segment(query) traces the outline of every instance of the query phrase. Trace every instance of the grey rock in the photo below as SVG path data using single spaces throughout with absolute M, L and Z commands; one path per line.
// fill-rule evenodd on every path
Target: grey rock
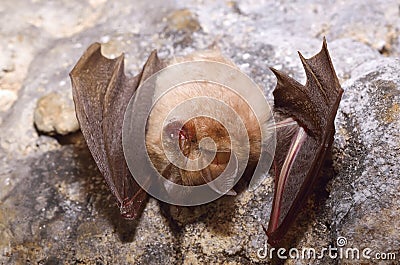
M 92 264 L 97 262 L 130 264 L 143 260 L 142 264 L 148 264 L 146 260 L 171 263 L 175 261 L 172 236 L 168 230 L 168 224 L 162 217 L 154 200 L 150 201 L 139 222 L 130 222 L 120 219 L 118 208 L 96 167 L 85 145 L 68 146 L 38 156 L 25 159 L 22 166 L 20 161 L 15 161 L 10 166 L 14 169 L 8 174 L 9 182 L 17 182 L 16 185 L 10 184 L 5 186 L 5 191 L 1 193 L 2 202 L 0 206 L 0 262 L 10 264 L 19 264 L 24 263 L 28 260 L 33 263 L 60 262 L 71 264 L 78 262 Z
M 400 59 L 378 59 L 361 65 L 353 71 L 354 77 L 343 84 L 345 91 L 341 105 L 341 113 L 338 119 L 339 123 L 336 144 L 337 149 L 336 168 L 338 174 L 330 186 L 331 190 L 329 204 L 332 210 L 332 232 L 337 237 L 345 237 L 348 242 L 345 247 L 355 247 L 361 249 L 372 248 L 371 256 L 377 253 L 396 253 L 398 258 L 400 245 L 400 237 L 397 232 L 400 226 L 399 217 L 400 204 L 398 198 L 398 193 L 400 185 L 400 178 L 396 172 L 399 172 L 400 158 L 399 134 L 400 122 Z
M 400 10 L 398 1 L 371 1 L 354 2 L 350 1 L 342 4 L 333 5 L 329 15 L 329 26 L 327 37 L 337 38 L 350 37 L 355 40 L 362 42 L 385 54 L 400 55 L 399 31 L 400 27 Z
M 17 95 L 14 91 L 6 90 L 0 90 L 0 112 L 4 112 L 8 110 L 17 99 Z

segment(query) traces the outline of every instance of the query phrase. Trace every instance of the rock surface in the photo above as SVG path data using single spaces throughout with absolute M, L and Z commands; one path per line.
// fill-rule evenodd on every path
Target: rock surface
M 250 264 L 269 264 L 272 260 L 258 257 L 257 252 L 267 240 L 261 225 L 267 226 L 271 206 L 273 181 L 270 177 L 254 192 L 246 191 L 233 198 L 225 197 L 207 205 L 199 206 L 185 213 L 185 218 L 165 217 L 166 206 L 153 199 L 149 201 L 139 221 L 131 222 L 121 220 L 118 210 L 79 133 L 54 138 L 38 133 L 34 125 L 34 111 L 39 98 L 57 91 L 67 101 L 71 90 L 68 73 L 87 47 L 95 41 L 104 42 L 103 53 L 112 58 L 125 51 L 127 75 L 137 73 L 151 51 L 158 48 L 160 57 L 170 58 L 215 45 L 263 88 L 269 100 L 276 81 L 268 66 L 284 70 L 302 83 L 306 80 L 296 50 L 308 57 L 319 51 L 323 36 L 327 37 L 329 50 L 336 70 L 345 91 L 336 121 L 337 132 L 333 152 L 333 173 L 328 167 L 324 170 L 325 182 L 318 185 L 292 232 L 297 235 L 292 246 L 298 248 L 338 247 L 338 237 L 346 237 L 346 247 L 370 248 L 376 253 L 396 253 L 396 261 L 381 261 L 381 264 L 395 264 L 400 258 L 399 214 L 400 166 L 400 62 L 397 58 L 400 54 L 400 9 L 398 1 L 301 1 L 290 3 L 286 1 L 171 1 L 118 1 L 90 0 L 55 1 L 5 0 L 0 3 L 1 40 L 0 79 L 0 263 L 9 264 Z M 289 260 L 287 264 L 360 264 L 358 260 L 325 257 L 321 259 L 307 260 Z M 378 260 L 361 260 L 365 263 L 379 264 Z
M 34 123 L 38 131 L 45 134 L 52 135 L 58 134 L 60 135 L 64 135 L 75 132 L 79 129 L 79 124 L 76 116 L 72 99 L 68 99 L 67 97 L 63 97 L 56 93 L 51 93 L 44 96 L 38 100 L 37 105 L 34 111 Z
M 400 246 L 400 237 L 398 233 L 400 226 L 400 212 L 399 195 L 400 179 L 397 173 L 400 160 L 399 152 L 400 148 L 400 108 L 400 59 L 385 58 L 372 61 L 361 65 L 353 71 L 353 77 L 342 85 L 347 89 L 343 99 L 338 129 L 341 131 L 337 138 L 337 154 L 336 169 L 338 173 L 330 185 L 331 192 L 328 205 L 331 210 L 331 221 L 333 235 L 347 238 L 346 247 L 350 247 L 362 249 L 369 248 L 373 250 L 371 256 L 379 252 L 383 253 L 396 252 L 398 257 Z M 359 264 L 355 260 L 348 264 Z

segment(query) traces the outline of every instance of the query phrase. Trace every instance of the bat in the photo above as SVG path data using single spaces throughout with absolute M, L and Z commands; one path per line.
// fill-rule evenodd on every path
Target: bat
M 141 72 L 133 78 L 126 77 L 124 73 L 124 54 L 114 59 L 108 59 L 101 54 L 101 47 L 100 43 L 93 43 L 86 51 L 70 73 L 74 104 L 81 130 L 90 151 L 99 169 L 116 199 L 122 216 L 127 219 L 134 219 L 139 216 L 146 202 L 147 194 L 134 180 L 128 168 L 124 157 L 122 143 L 122 133 L 123 117 L 127 104 L 141 82 L 163 67 L 155 51 L 150 55 Z
M 77 117 L 84 137 L 91 153 L 97 165 L 118 203 L 122 216 L 128 219 L 138 218 L 148 196 L 133 178 L 127 166 L 124 156 L 122 142 L 122 130 L 124 113 L 131 98 L 135 96 L 136 89 L 150 76 L 168 65 L 186 61 L 207 60 L 224 63 L 234 66 L 231 62 L 224 58 L 216 51 L 208 51 L 198 52 L 183 58 L 175 58 L 172 62 L 160 61 L 155 51 L 150 55 L 141 72 L 133 78 L 126 77 L 124 73 L 124 59 L 123 55 L 115 59 L 108 59 L 101 54 L 101 44 L 95 43 L 90 46 L 80 59 L 69 75 L 72 81 L 73 95 Z M 207 184 L 214 180 L 226 169 L 230 155 L 230 139 L 225 127 L 209 117 L 200 116 L 187 121 L 180 120 L 179 117 L 167 123 L 161 132 L 156 125 L 162 123 L 169 111 L 182 101 L 198 96 L 208 96 L 224 102 L 232 108 L 244 121 L 250 141 L 250 150 L 248 168 L 244 174 L 249 175 L 256 165 L 260 155 L 261 135 L 258 121 L 252 110 L 244 100 L 232 91 L 216 84 L 192 83 L 179 86 L 159 100 L 151 112 L 146 127 L 146 146 L 149 157 L 157 171 L 164 177 L 178 184 L 192 186 Z M 197 171 L 183 170 L 172 164 L 166 157 L 161 140 L 163 136 L 172 141 L 178 141 L 182 153 L 189 159 L 195 158 L 202 152 L 208 152 L 200 149 L 199 143 L 204 138 L 210 137 L 215 140 L 217 151 L 214 158 L 208 166 Z M 236 173 L 235 168 L 229 173 L 233 176 L 209 186 L 216 192 L 235 196 L 235 190 L 224 191 L 224 186 L 234 179 Z M 199 105 L 199 110 L 213 107 L 206 105 Z M 216 115 L 220 114 L 221 110 L 212 108 Z
M 250 144 L 249 162 L 245 174 L 248 178 L 257 163 L 261 149 L 261 131 L 257 118 L 248 104 L 239 96 L 231 90 L 217 84 L 196 82 L 181 85 L 177 87 L 158 101 L 149 117 L 146 135 L 146 144 L 149 156 L 159 173 L 174 183 L 189 186 L 208 184 L 215 192 L 230 195 L 235 195 L 236 191 L 232 189 L 225 193 L 223 188 L 227 183 L 221 182 L 211 186 L 210 182 L 216 179 L 226 169 L 231 153 L 230 147 L 231 143 L 229 134 L 224 126 L 216 120 L 204 116 L 196 117 L 188 121 L 184 121 L 177 117 L 167 123 L 161 134 L 155 125 L 167 120 L 167 114 L 182 102 L 198 97 L 207 97 L 222 101 L 233 109 L 236 115 L 243 118 Z M 172 141 L 179 141 L 181 151 L 189 160 L 201 156 L 201 151 L 208 152 L 200 149 L 199 144 L 202 139 L 209 137 L 215 140 L 217 151 L 215 157 L 208 166 L 201 170 L 190 171 L 179 168 L 169 162 L 166 157 L 161 144 L 163 134 Z M 182 58 L 175 58 L 173 63 L 182 62 L 204 60 L 224 63 L 236 68 L 232 62 L 224 58 L 219 52 L 214 50 L 197 52 Z M 199 113 L 206 109 L 211 112 L 210 116 L 216 117 L 228 114 L 222 109 L 209 104 L 195 106 Z M 234 168 L 228 177 L 225 182 L 233 181 L 236 173 Z M 234 124 L 236 120 L 227 116 L 226 121 Z M 240 158 L 246 152 L 239 149 L 237 154 Z M 262 118 L 267 119 L 266 115 Z
M 305 70 L 307 80 L 304 86 L 281 71 L 271 68 L 277 79 L 277 85 L 273 92 L 274 98 L 274 114 L 276 122 L 277 140 L 274 161 L 275 174 L 274 197 L 267 233 L 268 241 L 271 245 L 277 245 L 282 240 L 304 204 L 320 172 L 321 167 L 325 159 L 330 153 L 335 131 L 334 121 L 343 92 L 333 66 L 327 47 L 326 39 L 324 38 L 321 52 L 306 60 L 299 51 L 299 56 Z
M 322 50 L 312 58 L 306 59 L 300 54 L 301 59 L 307 75 L 307 84 L 303 86 L 283 73 L 272 68 L 278 80 L 274 95 L 274 115 L 277 122 L 275 126 L 277 133 L 277 147 L 274 160 L 275 170 L 275 193 L 271 215 L 267 233 L 269 243 L 276 244 L 283 238 L 307 197 L 333 142 L 334 129 L 334 120 L 343 91 L 336 76 L 324 39 Z M 150 55 L 141 72 L 133 78 L 126 77 L 124 73 L 124 59 L 123 55 L 115 59 L 108 59 L 101 55 L 101 44 L 95 43 L 89 47 L 70 73 L 77 117 L 90 151 L 99 169 L 117 200 L 122 216 L 129 219 L 138 218 L 148 195 L 134 180 L 125 162 L 122 145 L 122 126 L 124 113 L 130 99 L 135 96 L 136 89 L 150 76 L 170 64 L 185 61 L 205 59 L 225 63 L 235 67 L 233 63 L 223 57 L 217 52 L 199 52 L 184 58 L 177 58 L 171 62 L 166 62 L 159 59 L 156 50 Z M 181 102 L 195 96 L 209 96 L 223 101 L 233 109 L 244 121 L 250 143 L 249 161 L 244 176 L 251 176 L 260 156 L 261 132 L 267 117 L 257 120 L 250 106 L 237 95 L 216 84 L 205 84 L 195 83 L 181 85 L 166 95 L 156 104 L 148 118 L 146 133 L 146 146 L 149 157 L 157 171 L 164 177 L 178 184 L 193 186 L 211 182 L 225 169 L 231 152 L 229 136 L 225 128 L 216 121 L 206 117 L 197 117 L 188 121 L 183 121 L 178 118 L 168 122 L 162 131 L 156 130 L 156 124 L 160 124 L 166 117 L 166 113 Z M 181 152 L 189 159 L 198 158 L 200 151 L 199 142 L 204 138 L 210 137 L 216 140 L 217 154 L 208 166 L 198 171 L 182 170 L 169 162 L 160 141 L 163 136 L 172 141 L 178 141 Z M 212 187 L 217 192 L 223 192 L 223 182 Z M 237 192 L 233 189 L 225 193 L 232 196 Z M 215 115 L 220 114 L 221 110 L 214 108 Z M 203 105 L 196 108 L 212 108 L 209 106 Z M 235 169 L 230 174 L 235 175 Z M 240 149 L 238 155 L 242 155 Z

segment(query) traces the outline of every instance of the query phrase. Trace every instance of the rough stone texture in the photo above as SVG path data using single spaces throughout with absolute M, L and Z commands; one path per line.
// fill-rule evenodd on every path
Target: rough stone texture
M 400 56 L 400 18 L 398 1 L 261 1 L 249 0 L 239 1 L 119 1 L 89 0 L 55 1 L 3 0 L 0 4 L 0 36 L 2 40 L 0 62 L 0 263 L 9 264 L 218 264 L 268 264 L 271 260 L 257 258 L 257 251 L 267 239 L 261 227 L 267 225 L 272 199 L 272 178 L 268 178 L 256 192 L 244 192 L 233 198 L 227 197 L 184 213 L 184 218 L 171 214 L 170 220 L 162 213 L 168 208 L 151 198 L 138 222 L 121 221 L 113 199 L 89 154 L 80 134 L 54 138 L 39 134 L 34 127 L 33 116 L 38 99 L 52 92 L 58 92 L 68 98 L 71 88 L 68 73 L 89 44 L 96 41 L 104 43 L 103 53 L 112 58 L 126 52 L 126 70 L 128 74 L 136 74 L 152 49 L 158 49 L 161 57 L 179 56 L 215 45 L 263 88 L 269 100 L 276 81 L 268 67 L 280 68 L 304 83 L 305 77 L 296 51 L 300 50 L 306 58 L 319 51 L 323 35 L 327 36 L 329 51 L 345 92 L 336 121 L 337 126 L 333 154 L 334 174 L 326 167 L 324 177 L 292 230 L 295 239 L 292 246 L 321 248 L 336 245 L 337 236 L 345 236 L 349 246 L 360 248 L 369 247 L 375 251 L 396 253 L 400 259 L 399 212 L 399 163 L 400 151 L 399 120 L 400 62 L 392 58 Z M 289 260 L 287 264 L 349 264 L 350 260 L 325 258 L 318 260 Z M 381 264 L 396 264 L 389 260 Z
M 398 175 L 400 160 L 399 152 L 400 148 L 400 60 L 386 58 L 369 62 L 360 66 L 353 71 L 353 77 L 344 84 L 346 91 L 343 99 L 338 129 L 341 131 L 336 140 L 337 167 L 338 174 L 330 185 L 331 191 L 328 205 L 331 209 L 332 231 L 334 235 L 346 237 L 347 241 L 346 247 L 370 248 L 374 250 L 373 255 L 377 252 L 395 252 L 399 255 L 400 245 L 400 237 L 398 233 L 400 226 L 400 215 L 399 195 L 400 179 Z
M 53 135 L 55 134 L 64 135 L 75 132 L 79 129 L 79 124 L 76 116 L 72 99 L 68 98 L 56 93 L 51 93 L 44 96 L 38 100 L 37 105 L 34 111 L 34 123 L 38 131 L 46 134 Z

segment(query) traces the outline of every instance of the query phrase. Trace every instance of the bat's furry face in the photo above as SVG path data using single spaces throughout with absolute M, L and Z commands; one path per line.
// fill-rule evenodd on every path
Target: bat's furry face
M 182 119 L 179 112 L 175 115 L 168 117 L 169 112 L 181 103 L 197 97 L 206 97 L 221 101 L 233 109 L 243 122 L 247 131 L 250 147 L 249 164 L 257 163 L 260 155 L 260 148 L 261 136 L 259 122 L 251 109 L 247 103 L 241 96 L 229 89 L 217 84 L 196 82 L 181 85 L 176 87 L 162 97 L 155 105 L 148 119 L 146 134 L 146 145 L 151 161 L 161 175 L 178 184 L 191 186 L 204 184 L 216 179 L 225 169 L 231 156 L 231 138 L 226 128 L 218 121 L 211 117 L 227 116 L 223 109 L 217 107 L 213 104 L 194 104 L 189 107 L 201 114 L 203 109 L 212 114 L 208 117 L 200 116 L 187 120 Z M 187 170 L 176 167 L 169 161 L 165 153 L 165 147 L 162 143 L 163 137 L 166 142 L 177 143 L 181 152 L 187 161 L 197 159 L 201 170 Z M 212 152 L 213 146 L 201 146 L 200 142 L 209 136 L 215 143 L 216 153 L 204 169 L 200 164 L 205 161 L 202 157 Z M 183 60 L 207 59 L 232 64 L 221 57 L 199 54 Z M 237 120 L 233 117 L 226 117 L 225 121 L 235 126 Z M 244 148 L 235 154 L 239 157 L 247 155 Z M 160 131 L 159 124 L 165 124 Z
M 196 97 L 203 96 L 207 96 L 222 101 L 233 109 L 241 116 L 246 127 L 250 143 L 250 150 L 249 161 L 257 161 L 260 154 L 260 141 L 261 137 L 257 119 L 245 101 L 237 94 L 225 88 L 212 84 L 187 84 L 176 88 L 159 100 L 153 109 L 148 121 L 146 137 L 146 144 L 150 158 L 158 171 L 165 177 L 178 184 L 189 185 L 197 185 L 204 184 L 218 177 L 224 170 L 229 160 L 231 149 L 231 141 L 227 129 L 218 121 L 209 117 L 199 116 L 187 121 L 181 120 L 178 115 L 166 121 L 163 131 L 159 131 L 155 125 L 162 123 L 167 118 L 168 112 L 183 101 Z M 187 159 L 195 159 L 200 157 L 203 153 L 212 152 L 206 147 L 202 148 L 199 144 L 202 139 L 209 137 L 214 140 L 216 147 L 216 154 L 209 166 L 201 170 L 195 171 L 191 171 L 175 168 L 171 168 L 171 163 L 166 157 L 162 143 L 162 137 L 166 137 L 166 141 L 174 141 L 178 142 L 180 150 Z M 215 117 L 223 115 L 222 110 L 209 105 L 199 105 L 194 107 L 198 108 L 199 113 L 205 108 L 215 113 Z M 244 155 L 244 151 L 239 151 L 238 156 Z M 231 122 L 235 122 L 234 118 Z

